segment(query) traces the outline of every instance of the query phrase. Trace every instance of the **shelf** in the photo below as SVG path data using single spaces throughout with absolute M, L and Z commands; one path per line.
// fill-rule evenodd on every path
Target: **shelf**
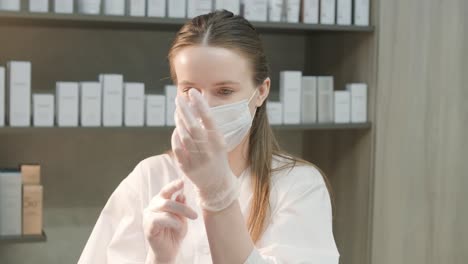
M 47 237 L 44 231 L 43 231 L 41 235 L 32 235 L 12 236 L 0 236 L 0 244 L 7 243 L 28 243 L 45 242 L 47 239 Z
M 162 127 L 0 127 L 0 134 L 9 134 L 32 133 L 30 132 L 38 133 L 71 132 L 98 132 L 106 133 L 111 132 L 153 132 L 172 131 L 175 127 L 166 126 Z M 289 125 L 272 125 L 272 129 L 280 131 L 287 130 L 287 131 L 300 130 L 306 131 L 311 130 L 365 130 L 371 128 L 373 124 L 369 123 L 337 124 L 332 123 L 320 124 L 311 124 Z
M 187 19 L 167 18 L 145 17 L 115 16 L 94 15 L 72 14 L 42 13 L 32 13 L 25 11 L 18 12 L 6 11 L 0 11 L 0 24 L 13 25 L 44 26 L 67 27 L 90 27 L 121 28 L 150 29 L 157 29 L 170 30 L 177 29 L 189 20 Z M 311 32 L 315 31 L 346 32 L 374 32 L 374 26 L 351 26 L 331 25 L 311 24 L 295 23 L 273 22 L 251 22 L 259 31 L 282 32 Z

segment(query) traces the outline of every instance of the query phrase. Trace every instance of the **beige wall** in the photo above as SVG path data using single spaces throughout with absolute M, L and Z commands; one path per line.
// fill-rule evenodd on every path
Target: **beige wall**
M 426 264 L 437 263 L 459 264 L 468 262 L 468 166 L 468 18 L 468 0 L 441 1 L 437 0 L 390 0 L 380 2 L 379 31 L 378 82 L 377 103 L 374 209 L 372 264 L 397 263 Z

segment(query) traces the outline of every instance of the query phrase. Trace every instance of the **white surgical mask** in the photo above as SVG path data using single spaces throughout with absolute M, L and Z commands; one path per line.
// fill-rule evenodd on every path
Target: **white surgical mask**
M 234 148 L 238 146 L 247 134 L 252 125 L 253 117 L 250 111 L 249 105 L 252 99 L 256 93 L 257 88 L 249 99 L 245 99 L 235 103 L 227 104 L 214 107 L 210 108 L 211 113 L 215 123 L 220 132 L 224 135 L 225 140 L 228 150 L 228 152 L 233 150 Z

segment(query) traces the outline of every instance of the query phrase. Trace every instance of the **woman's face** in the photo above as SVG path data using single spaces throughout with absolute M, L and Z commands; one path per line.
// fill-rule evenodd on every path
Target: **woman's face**
M 254 93 L 256 87 L 253 81 L 253 75 L 248 60 L 236 52 L 224 48 L 205 46 L 190 46 L 179 51 L 175 57 L 173 63 L 178 82 L 177 83 L 177 96 L 187 96 L 189 89 L 194 88 L 198 90 L 207 101 L 210 107 L 233 103 L 250 98 Z M 250 106 L 252 113 L 261 99 L 260 106 L 263 101 L 257 92 L 252 99 Z

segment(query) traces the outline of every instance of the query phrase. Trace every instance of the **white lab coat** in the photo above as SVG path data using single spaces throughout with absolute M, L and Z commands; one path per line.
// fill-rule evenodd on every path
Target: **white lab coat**
M 316 264 L 338 264 L 339 257 L 332 231 L 332 210 L 328 192 L 320 172 L 312 166 L 298 165 L 293 168 L 283 169 L 273 174 L 270 200 L 272 217 L 264 233 L 246 262 L 250 264 L 264 263 L 287 264 L 307 263 Z M 152 198 L 159 193 L 160 189 L 168 183 L 182 176 L 182 174 L 169 155 L 165 154 L 145 159 L 124 179 L 111 196 L 101 213 L 78 262 L 80 264 L 144 264 L 148 254 L 149 246 L 144 235 L 142 225 L 142 213 Z M 187 179 L 184 190 L 188 204 L 198 212 L 199 216 L 197 220 L 188 220 L 188 233 L 183 242 L 176 263 L 212 263 L 207 237 L 200 208 L 197 204 L 192 183 Z M 244 217 L 247 221 L 252 195 L 250 177 L 250 172 L 247 168 L 239 178 L 241 182 L 241 190 L 239 201 Z M 284 160 L 274 156 L 272 167 L 284 166 Z

